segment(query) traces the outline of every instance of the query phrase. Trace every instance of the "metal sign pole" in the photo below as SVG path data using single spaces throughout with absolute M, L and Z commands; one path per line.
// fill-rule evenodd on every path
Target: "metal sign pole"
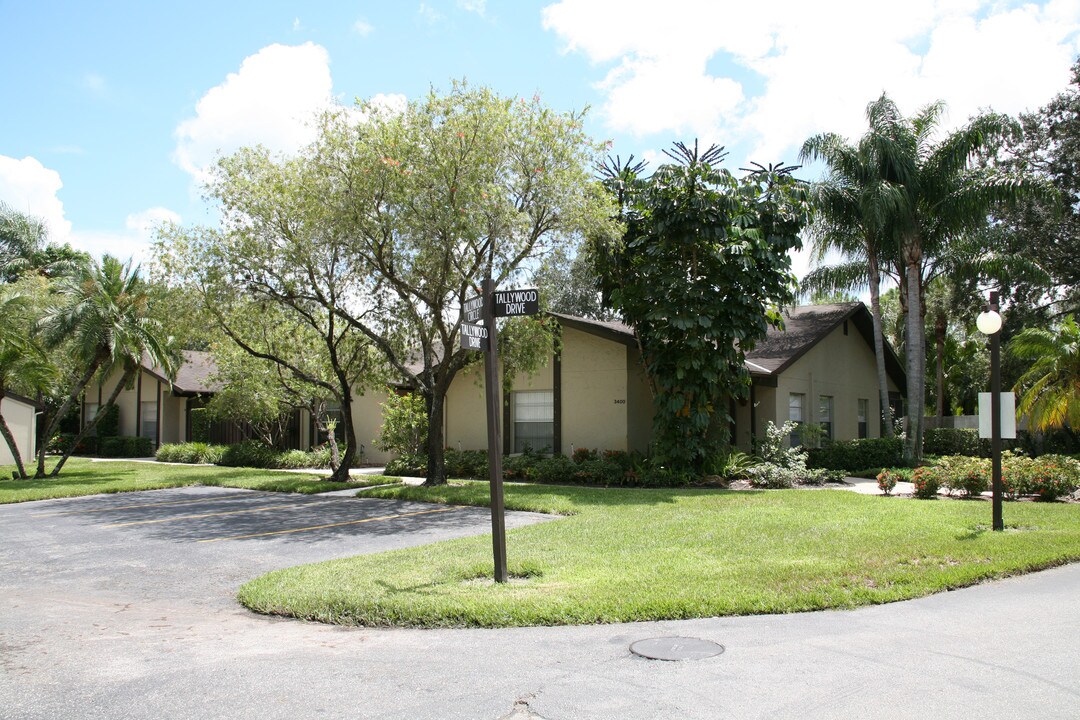
M 495 322 L 494 297 L 494 282 L 488 277 L 484 279 L 482 291 L 483 302 L 483 321 L 487 331 L 488 352 L 485 358 L 485 384 L 487 411 L 488 441 L 488 455 L 490 474 L 490 487 L 494 564 L 494 580 L 498 583 L 505 583 L 508 579 L 506 553 L 506 543 L 500 423 L 501 410 L 498 371 L 498 340 Z
M 991 354 L 991 419 L 992 427 L 991 444 L 992 466 L 992 528 L 995 532 L 1004 530 L 1002 504 L 1003 483 L 1002 478 L 1001 386 L 1000 351 L 1001 329 L 990 336 Z M 1000 313 L 998 291 L 990 291 L 990 311 Z

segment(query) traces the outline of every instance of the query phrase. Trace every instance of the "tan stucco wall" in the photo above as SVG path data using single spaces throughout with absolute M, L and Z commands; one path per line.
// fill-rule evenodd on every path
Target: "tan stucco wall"
M 642 452 L 646 452 L 652 439 L 652 422 L 654 411 L 652 393 L 641 364 L 639 351 L 633 347 L 626 347 L 627 386 L 627 437 L 628 449 Z
M 9 397 L 4 397 L 1 402 L 0 410 L 14 438 L 22 460 L 25 465 L 31 462 L 36 452 L 36 411 L 34 407 Z M 7 465 L 14 464 L 14 458 L 5 440 L 0 437 L 0 465 Z
M 483 381 L 483 364 L 477 364 L 470 367 L 456 375 L 446 394 L 444 409 L 445 414 L 444 431 L 444 439 L 447 447 L 464 450 L 487 450 L 487 435 L 485 393 Z M 500 408 L 502 406 L 500 391 Z M 500 432 L 502 419 L 500 415 Z
M 604 450 L 628 450 L 627 410 L 629 402 L 626 346 L 621 344 L 570 328 L 565 328 L 563 334 L 562 377 L 562 444 L 565 453 L 570 453 L 573 446 Z
M 173 397 L 168 383 L 159 381 L 157 377 L 144 370 L 142 374 L 141 402 L 154 402 L 158 397 L 159 383 L 161 403 L 159 419 L 160 443 L 185 442 L 185 414 L 186 398 Z M 116 403 L 119 409 L 119 435 L 124 436 L 138 436 L 138 429 L 136 421 L 139 417 L 137 407 L 140 397 L 138 375 L 129 389 L 122 389 L 117 397 Z M 105 403 L 115 386 L 122 378 L 122 373 L 116 371 L 100 387 L 100 402 Z M 86 389 L 84 396 L 87 402 L 98 403 L 98 383 L 91 383 Z
M 354 395 L 352 399 L 352 416 L 358 442 L 363 446 L 363 463 L 384 463 L 391 459 L 391 455 L 375 447 L 374 440 L 379 436 L 382 423 L 382 404 L 386 402 L 389 391 L 384 389 L 369 389 L 362 395 Z
M 858 399 L 869 400 L 868 434 L 871 438 L 880 436 L 880 408 L 874 352 L 853 324 L 849 322 L 849 334 L 844 336 L 842 327 L 837 328 L 780 375 L 774 398 L 774 417 L 779 422 L 787 421 L 789 393 L 806 394 L 807 408 L 804 412 L 807 422 L 819 422 L 819 396 L 833 396 L 834 431 L 833 440 L 848 440 L 858 438 Z M 889 389 L 894 392 L 898 387 L 889 379 Z
M 562 452 L 569 455 L 574 448 L 626 450 L 630 447 L 646 448 L 651 431 L 651 397 L 636 365 L 629 365 L 626 345 L 571 328 L 563 328 L 561 378 L 562 420 Z M 447 393 L 445 433 L 447 447 L 464 449 L 487 449 L 486 408 L 481 364 L 458 374 Z M 518 375 L 513 384 L 513 391 L 554 390 L 553 362 L 549 361 L 531 375 Z M 628 425 L 628 412 L 631 407 L 645 409 L 634 414 L 641 417 L 631 431 Z

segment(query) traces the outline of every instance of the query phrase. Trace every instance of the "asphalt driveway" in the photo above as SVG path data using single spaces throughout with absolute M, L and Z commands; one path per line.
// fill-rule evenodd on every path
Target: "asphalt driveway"
M 184 489 L 0 506 L 0 718 L 440 718 L 904 718 L 1080 718 L 1080 566 L 1076 565 L 908 602 L 851 611 L 599 626 L 497 630 L 380 630 L 335 627 L 255 616 L 232 600 L 237 585 L 271 568 L 488 531 L 488 511 L 389 501 L 299 497 L 211 488 Z M 696 637 L 721 643 L 726 652 L 705 660 L 669 662 L 647 661 L 628 652 L 631 642 L 658 636 Z M 537 521 L 544 517 L 510 512 L 508 526 Z

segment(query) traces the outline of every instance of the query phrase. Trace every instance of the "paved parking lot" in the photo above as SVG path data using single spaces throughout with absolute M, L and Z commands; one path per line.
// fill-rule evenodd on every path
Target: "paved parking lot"
M 487 510 L 390 501 L 292 496 L 211 488 L 189 488 L 0 506 L 0 719 L 9 720 L 72 718 L 248 718 L 262 720 L 309 718 L 547 719 L 764 718 L 1074 718 L 1080 696 L 1080 564 L 903 603 L 849 611 L 595 626 L 490 630 L 395 630 L 336 627 L 255 616 L 234 603 L 236 586 L 275 567 L 489 532 Z M 631 643 L 658 636 L 694 637 L 721 643 L 725 653 L 702 661 L 655 662 L 631 655 Z M 542 520 L 543 516 L 509 513 L 509 527 Z

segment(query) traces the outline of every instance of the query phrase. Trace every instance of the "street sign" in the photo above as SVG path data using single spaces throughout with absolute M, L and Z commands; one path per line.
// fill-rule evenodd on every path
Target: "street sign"
M 488 334 L 487 328 L 482 325 L 476 325 L 463 323 L 461 327 L 461 348 L 469 350 L 479 350 L 485 352 L 489 351 Z
M 518 289 L 518 290 L 493 291 L 493 308 L 495 317 L 509 317 L 539 314 L 539 306 L 538 291 L 534 289 Z
M 464 304 L 464 318 L 467 323 L 476 323 L 481 320 L 483 308 L 483 295 L 467 299 Z

